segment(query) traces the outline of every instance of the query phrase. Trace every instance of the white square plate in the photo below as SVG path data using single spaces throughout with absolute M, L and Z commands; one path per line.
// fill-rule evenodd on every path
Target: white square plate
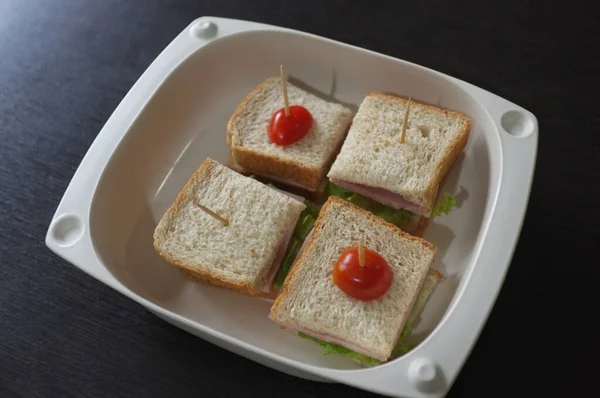
M 272 368 L 301 377 L 343 383 L 389 396 L 438 397 L 445 395 L 457 375 L 489 314 L 507 271 L 525 213 L 535 162 L 538 129 L 536 117 L 523 108 L 467 83 L 414 64 L 305 33 L 250 22 L 210 17 L 195 20 L 163 51 L 129 91 L 100 132 L 76 172 L 57 209 L 46 236 L 46 245 L 61 257 L 150 310 L 163 319 L 210 342 Z M 459 207 L 448 215 L 433 220 L 424 237 L 440 247 L 436 260 L 448 276 L 433 295 L 415 332 L 417 347 L 402 357 L 371 369 L 360 369 L 342 358 L 322 355 L 319 346 L 280 329 L 267 318 L 270 302 L 191 281 L 163 260 L 152 249 L 152 234 L 157 222 L 196 168 L 209 156 L 226 163 L 228 151 L 225 140 L 226 121 L 246 94 L 269 75 L 277 74 L 279 65 L 284 63 L 292 81 L 319 95 L 357 108 L 367 91 L 383 91 L 407 96 L 466 113 L 473 119 L 472 135 L 466 149 L 440 189 L 456 194 Z

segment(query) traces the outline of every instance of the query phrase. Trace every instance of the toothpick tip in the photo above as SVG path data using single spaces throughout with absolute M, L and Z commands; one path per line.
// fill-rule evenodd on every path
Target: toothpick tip
M 284 71 L 283 65 L 280 65 L 280 73 L 282 88 L 282 93 L 284 105 L 285 113 L 286 117 L 290 115 L 289 107 L 289 103 L 287 91 L 287 84 Z
M 404 144 L 405 143 L 405 139 L 407 126 L 409 111 L 409 109 L 411 101 L 411 97 L 409 97 L 405 108 L 403 121 L 401 133 L 399 140 L 400 144 Z
M 198 207 L 206 213 L 222 223 L 225 227 L 229 225 L 229 221 L 201 204 L 194 198 L 193 203 Z
M 358 249 L 359 265 L 360 267 L 364 267 L 365 265 L 365 251 L 362 242 L 360 244 L 359 242 Z

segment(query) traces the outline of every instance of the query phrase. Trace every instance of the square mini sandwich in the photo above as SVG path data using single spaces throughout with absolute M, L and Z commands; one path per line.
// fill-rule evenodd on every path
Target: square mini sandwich
M 389 208 L 404 210 L 396 217 L 408 225 L 404 228 L 417 235 L 421 235 L 430 216 L 448 212 L 455 202 L 452 195 L 446 194 L 436 210 L 435 204 L 441 182 L 465 147 L 471 130 L 471 120 L 464 114 L 413 101 L 407 106 L 409 100 L 396 96 L 378 93 L 369 93 L 360 105 L 346 139 L 328 174 L 335 191 L 338 187 L 374 201 Z M 405 124 L 405 133 L 401 132 Z
M 406 342 L 412 326 L 425 306 L 429 297 L 442 278 L 440 273 L 429 268 L 438 249 L 432 244 L 421 238 L 413 236 L 367 211 L 345 200 L 330 196 L 322 209 L 311 234 L 307 240 L 270 312 L 269 318 L 284 328 L 298 332 L 302 336 L 325 346 L 325 353 L 338 353 L 367 366 L 382 363 L 408 350 Z M 361 250 L 364 256 L 360 265 Z
M 230 148 L 230 166 L 244 174 L 253 174 L 288 186 L 292 186 L 317 194 L 323 191 L 326 184 L 325 175 L 341 146 L 349 127 L 353 115 L 351 110 L 339 104 L 324 100 L 290 83 L 286 83 L 289 106 L 296 128 L 298 123 L 306 126 L 305 136 L 292 143 L 285 144 L 274 139 L 271 133 L 273 125 L 272 120 L 274 115 L 284 107 L 282 88 L 282 79 L 278 77 L 269 77 L 248 94 L 232 115 L 227 125 L 227 142 Z M 303 117 L 309 118 L 305 125 Z M 299 115 L 296 111 L 302 111 Z
M 208 283 L 254 296 L 270 296 L 274 293 L 272 285 L 280 265 L 284 259 L 290 242 L 294 236 L 303 212 L 307 207 L 302 201 L 289 196 L 254 179 L 243 176 L 208 157 L 191 178 L 159 222 L 154 233 L 154 248 L 163 258 L 195 278 Z

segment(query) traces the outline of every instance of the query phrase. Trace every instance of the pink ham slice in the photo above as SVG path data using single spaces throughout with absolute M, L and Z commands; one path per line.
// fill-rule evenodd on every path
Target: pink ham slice
M 310 336 L 329 343 L 339 345 L 347 348 L 353 351 L 384 362 L 390 359 L 355 345 L 347 341 L 328 334 L 316 332 L 309 329 L 299 327 L 297 328 L 290 328 L 290 330 L 303 333 Z M 307 236 L 300 249 L 297 256 L 299 256 L 315 230 L 313 228 Z M 416 296 L 412 299 L 411 308 L 415 304 Z M 395 347 L 400 337 L 400 333 L 399 333 L 394 344 Z M 404 327 L 405 321 L 400 329 L 400 332 Z M 407 315 L 406 319 L 408 319 Z
M 267 293 L 271 292 L 273 282 L 278 270 L 279 270 L 282 261 L 290 241 L 293 234 L 293 229 L 291 234 L 289 235 L 289 239 L 286 235 L 287 241 L 286 245 L 281 245 L 278 252 L 276 257 L 272 264 L 273 264 L 267 278 L 267 282 L 261 291 Z M 297 253 L 296 258 L 300 255 L 313 233 L 313 230 L 311 230 L 305 239 Z M 281 256 L 281 258 L 277 257 Z
M 295 226 L 289 230 L 284 237 L 279 247 L 276 255 L 271 265 L 267 278 L 266 282 L 261 291 L 265 293 L 271 292 L 272 285 L 276 275 L 284 258 L 287 248 L 292 238 L 295 227 Z
M 275 278 L 283 260 L 288 247 L 294 232 L 296 225 L 294 225 L 284 236 L 279 246 L 278 250 L 274 259 L 271 265 L 267 278 L 266 282 L 261 291 L 265 293 L 270 293 L 271 291 L 273 282 Z M 274 189 L 302 203 L 304 202 L 304 198 L 298 195 L 293 194 L 276 188 Z
M 301 246 L 299 250 L 298 251 L 296 259 L 300 254 L 301 254 L 303 250 L 307 243 L 310 239 L 313 234 L 314 229 L 311 229 L 311 230 L 306 237 Z
M 339 345 L 361 354 L 365 355 L 383 362 L 387 361 L 390 357 L 383 356 L 362 347 L 356 345 L 343 339 L 324 333 L 316 332 L 309 329 L 298 327 L 290 327 L 291 330 L 303 333 L 310 336 L 329 343 Z M 397 345 L 401 335 L 401 331 L 403 330 L 407 320 L 408 320 L 410 311 L 407 314 L 397 335 L 394 342 L 393 347 Z M 410 307 L 412 310 L 418 295 L 415 295 L 410 303 Z M 308 236 L 306 241 L 308 240 Z
M 405 199 L 402 195 L 380 188 L 370 187 L 365 185 L 353 183 L 332 178 L 331 182 L 338 185 L 343 188 L 347 189 L 372 199 L 380 203 L 399 209 L 405 209 L 419 215 L 424 216 L 429 218 L 431 215 L 431 211 L 427 211 L 422 207 L 415 204 Z

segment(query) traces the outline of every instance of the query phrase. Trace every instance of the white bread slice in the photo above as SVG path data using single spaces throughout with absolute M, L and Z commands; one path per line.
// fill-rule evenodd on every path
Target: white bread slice
M 316 222 L 312 234 L 294 265 L 270 311 L 270 319 L 286 328 L 309 331 L 330 337 L 330 342 L 346 342 L 356 351 L 380 360 L 387 360 L 394 349 L 427 274 L 437 249 L 434 245 L 420 238 L 412 236 L 369 212 L 340 198 L 329 196 Z M 386 259 L 394 274 L 392 285 L 383 297 L 368 302 L 352 299 L 332 282 L 332 273 L 335 262 L 346 247 L 358 244 L 360 238 L 367 247 L 378 252 Z
M 401 195 L 407 200 L 425 209 L 425 213 L 430 213 L 434 205 L 440 183 L 466 145 L 471 129 L 471 120 L 463 114 L 411 100 L 404 145 L 399 142 L 407 99 L 397 96 L 379 93 L 368 93 L 359 108 L 343 145 L 327 176 L 332 178 L 366 186 L 380 188 Z
M 351 110 L 339 104 L 326 101 L 288 82 L 287 91 L 290 105 L 301 105 L 308 109 L 314 120 L 313 129 L 299 141 L 289 146 L 281 147 L 270 142 L 268 135 L 268 128 L 271 118 L 275 112 L 283 107 L 281 84 L 281 77 L 269 77 L 248 94 L 231 116 L 227 128 L 227 140 L 234 163 L 246 172 L 275 177 L 281 180 L 290 180 L 310 191 L 317 191 L 322 185 L 325 175 L 341 146 L 349 127 L 353 115 Z
M 208 157 L 190 179 L 177 198 L 161 219 L 154 232 L 154 246 L 156 251 L 170 263 L 182 269 L 192 276 L 203 281 L 251 295 L 263 295 L 260 290 L 266 282 L 268 272 L 281 242 L 288 231 L 294 228 L 306 205 L 251 178 L 245 177 Z M 229 221 L 227 227 L 199 208 L 197 202 Z
M 431 296 L 439 284 L 444 278 L 443 274 L 436 270 L 432 268 L 430 268 L 422 287 L 418 295 L 415 303 L 409 317 L 407 321 L 412 327 L 416 327 L 419 318 L 426 306 Z
M 276 176 L 259 173 L 250 173 L 235 162 L 230 152 L 228 157 L 227 166 L 233 170 L 243 175 L 248 176 L 253 175 L 259 177 L 265 181 L 284 189 L 286 193 L 294 194 L 314 201 L 318 201 L 324 193 L 328 183 L 328 179 L 324 178 L 316 190 L 309 189 L 302 185 L 291 179 L 280 178 Z

